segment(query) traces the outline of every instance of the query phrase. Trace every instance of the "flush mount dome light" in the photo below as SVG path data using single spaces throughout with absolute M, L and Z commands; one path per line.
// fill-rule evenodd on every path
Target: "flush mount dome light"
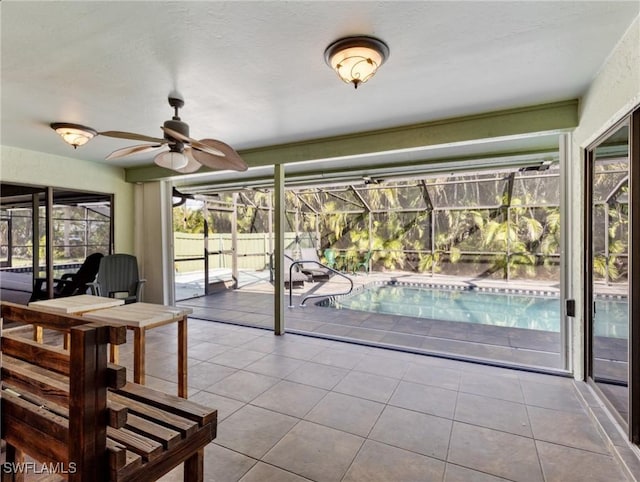
M 65 142 L 74 147 L 74 149 L 85 144 L 98 134 L 95 130 L 88 127 L 76 124 L 66 123 L 53 123 L 49 126 L 56 131 L 62 138 Z
M 389 47 L 383 41 L 373 37 L 365 36 L 354 36 L 340 39 L 334 42 L 327 47 L 324 54 L 326 63 L 332 68 L 345 83 L 353 84 L 356 90 L 359 84 L 366 82 L 374 75 L 379 67 L 385 62 L 389 55 Z

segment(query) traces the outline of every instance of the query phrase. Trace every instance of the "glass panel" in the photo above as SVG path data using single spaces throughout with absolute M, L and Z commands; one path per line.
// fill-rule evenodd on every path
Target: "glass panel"
M 422 212 L 408 213 L 403 216 L 405 220 L 404 224 L 405 230 L 401 239 L 403 248 L 407 250 L 431 250 L 431 225 L 430 220 L 432 217 L 432 213 L 428 211 L 420 211 Z
M 526 171 L 520 172 L 515 175 L 512 197 L 512 204 L 537 205 L 558 205 L 560 201 L 560 189 L 559 166 L 556 164 L 551 166 L 548 170 L 543 172 L 537 171 Z
M 606 218 L 608 214 L 608 210 L 605 205 L 594 204 L 592 207 L 592 249 L 595 256 L 599 259 L 605 256 L 605 251 L 607 244 L 607 238 L 606 234 L 607 230 L 606 223 Z M 605 269 L 595 269 L 594 274 L 603 279 L 605 278 Z M 594 267 L 600 264 L 600 262 L 594 263 Z
M 107 221 L 94 221 L 88 223 L 88 238 L 87 240 L 90 252 L 100 252 L 105 255 L 109 253 L 110 223 Z
M 11 225 L 12 231 L 12 266 L 20 267 L 21 266 L 31 266 L 33 260 L 32 256 L 33 240 L 32 242 L 33 233 L 32 226 L 31 209 L 20 209 L 12 212 L 11 217 L 12 221 Z
M 307 189 L 296 193 L 300 203 L 300 209 L 303 211 L 322 212 L 349 211 L 359 211 L 365 209 L 361 201 L 357 196 L 350 188 L 345 187 L 343 188 L 334 188 L 321 190 L 317 189 Z M 297 196 L 291 191 L 287 191 L 287 205 L 296 207 L 297 203 L 289 198 Z
M 3 210 L 2 214 L 2 218 L 0 218 L 0 267 L 8 267 L 10 262 L 9 252 L 10 220 Z
M 427 209 L 427 204 L 425 200 L 425 189 L 420 185 L 410 185 L 403 188 L 401 187 L 397 188 L 398 195 L 397 198 L 398 207 L 405 209 Z
M 628 126 L 624 125 L 594 150 L 593 166 L 591 243 L 592 247 L 592 289 L 593 309 L 591 315 L 592 377 L 624 421 L 628 421 L 629 410 L 628 365 L 629 312 L 628 299 L 628 254 L 629 240 L 628 223 L 630 210 L 628 192 L 629 167 L 628 162 Z
M 511 254 L 509 258 L 509 276 L 510 280 L 534 281 L 538 283 L 548 281 L 548 287 L 552 287 L 560 278 L 560 255 L 538 255 Z
M 204 274 L 204 259 L 199 259 L 183 260 L 175 259 L 175 297 L 177 301 L 205 295 Z M 176 241 L 182 239 L 184 244 L 184 233 L 177 233 Z M 198 245 L 202 248 L 203 242 L 201 238 Z M 193 238 L 189 238 L 188 241 L 194 244 Z M 200 249 L 200 256 L 202 253 L 202 249 Z
M 613 194 L 617 192 L 622 184 L 628 184 L 628 161 L 617 158 L 610 159 L 602 159 L 594 166 L 593 198 L 594 203 L 603 202 L 607 202 Z
M 205 291 L 204 278 L 204 271 L 205 267 L 204 260 L 204 201 L 187 199 L 184 204 L 174 207 L 173 212 L 174 259 L 175 275 L 175 293 L 176 301 L 204 295 Z
M 478 252 L 504 250 L 504 246 L 498 240 L 500 236 L 499 231 L 503 229 L 501 220 L 503 217 L 503 210 L 474 210 L 470 211 L 464 211 L 450 212 L 451 215 L 466 219 L 467 230 L 457 234 L 457 247 L 463 251 L 471 251 Z
M 302 231 L 308 233 L 315 232 L 318 227 L 318 215 L 311 213 L 303 213 L 302 218 Z
M 451 276 L 458 276 L 470 278 L 497 279 L 501 279 L 505 278 L 506 260 L 504 255 L 475 254 L 471 255 L 466 254 L 444 253 L 440 258 L 437 271 L 439 274 Z
M 233 213 L 229 211 L 217 210 L 209 210 L 209 220 L 208 224 L 209 230 L 208 236 L 209 236 L 208 248 L 209 256 L 209 283 L 213 282 L 218 277 L 231 272 L 232 264 L 232 234 Z
M 560 213 L 558 207 L 550 208 L 516 207 L 518 208 L 510 208 L 510 222 L 513 229 L 514 236 L 509 247 L 511 253 L 533 253 L 546 255 L 559 254 L 560 236 Z
M 487 252 L 504 251 L 506 247 L 507 225 L 504 219 L 504 215 L 498 210 L 439 210 L 434 212 L 435 232 L 435 246 L 436 250 L 448 251 L 453 248 L 458 250 Z
M 614 203 L 609 203 L 608 224 L 609 251 L 614 254 L 619 254 L 628 253 L 629 243 L 629 208 L 628 204 Z
M 465 207 L 469 206 L 484 207 L 499 206 L 503 203 L 508 177 L 503 174 L 478 174 L 476 175 L 460 175 L 444 178 L 427 180 L 427 190 L 434 207 Z
M 298 230 L 297 222 L 297 218 L 294 212 L 286 211 L 284 221 L 284 232 L 296 233 Z
M 249 205 L 260 208 L 268 209 L 271 195 L 271 191 L 261 190 L 247 190 L 239 193 L 237 201 L 239 205 Z
M 323 248 L 331 247 L 339 250 L 346 250 L 352 247 L 352 235 L 358 243 L 365 243 L 362 249 L 368 249 L 368 238 L 363 238 L 368 235 L 368 221 L 367 214 L 363 212 L 358 214 L 342 213 L 326 213 L 318 219 L 320 238 L 320 246 Z
M 269 269 L 270 255 L 272 248 L 269 237 L 269 203 L 270 191 L 243 191 L 237 195 L 237 244 L 236 249 L 238 266 L 238 270 L 260 270 Z
M 269 219 L 268 210 L 249 205 L 242 204 L 238 204 L 237 208 L 238 218 L 238 222 L 237 229 L 239 233 L 255 233 L 259 232 L 261 233 L 269 231 Z
M 54 206 L 52 211 L 53 233 L 54 265 L 55 275 L 60 276 L 64 273 L 74 273 L 90 254 L 97 252 L 108 255 L 111 242 L 111 218 L 110 197 L 105 195 L 83 194 L 60 190 L 54 190 L 53 195 Z M 41 234 L 45 233 L 44 222 L 45 208 L 40 206 L 41 224 Z
M 426 209 L 427 205 L 422 187 L 414 184 L 402 184 L 396 183 L 394 186 L 386 184 L 376 187 L 371 186 L 364 188 L 358 188 L 357 190 L 372 211 L 383 211 L 405 209 Z

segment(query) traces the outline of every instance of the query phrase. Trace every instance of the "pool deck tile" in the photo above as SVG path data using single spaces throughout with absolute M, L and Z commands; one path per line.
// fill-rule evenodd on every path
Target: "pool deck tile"
M 464 358 L 473 357 L 516 365 L 560 369 L 560 338 L 558 334 L 525 329 L 477 324 L 425 319 L 348 310 L 335 310 L 313 304 L 311 299 L 304 308 L 288 308 L 285 313 L 285 328 L 296 333 L 307 333 L 339 340 L 349 339 L 371 345 L 405 349 L 417 352 L 458 355 Z M 273 309 L 272 285 L 266 282 L 266 286 L 252 285 L 251 291 L 245 290 L 224 291 L 202 298 L 180 301 L 179 306 L 198 307 L 197 318 L 268 328 L 272 328 Z M 312 291 L 318 294 L 336 289 L 335 283 L 314 283 Z M 353 278 L 362 286 L 374 282 L 377 276 L 360 276 Z M 300 303 L 300 293 L 294 293 L 294 304 Z M 203 307 L 208 305 L 215 309 L 209 314 Z

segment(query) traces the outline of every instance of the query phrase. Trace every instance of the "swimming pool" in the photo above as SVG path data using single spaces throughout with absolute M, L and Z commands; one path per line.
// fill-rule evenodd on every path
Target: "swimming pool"
M 473 289 L 449 289 L 393 285 L 371 286 L 353 295 L 331 301 L 331 306 L 335 308 L 428 319 L 480 324 L 556 332 L 560 332 L 560 300 L 558 296 L 504 292 L 490 292 Z M 628 331 L 624 329 L 627 323 L 624 313 L 628 302 L 617 300 L 597 300 L 598 316 L 596 330 L 597 335 L 623 338 Z

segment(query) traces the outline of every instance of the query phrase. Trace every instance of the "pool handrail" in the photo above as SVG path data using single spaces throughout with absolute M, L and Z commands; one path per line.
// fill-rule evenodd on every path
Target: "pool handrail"
M 321 267 L 325 268 L 331 272 L 348 280 L 350 284 L 350 287 L 348 291 L 338 293 L 320 294 L 312 294 L 305 296 L 299 306 L 304 307 L 307 300 L 314 298 L 326 298 L 334 296 L 347 295 L 351 293 L 353 289 L 353 280 L 341 272 L 319 262 L 314 260 L 297 260 L 292 262 L 289 268 L 289 279 L 292 279 L 293 270 L 295 266 L 304 264 L 305 263 L 313 263 Z M 294 307 L 292 298 L 293 294 L 293 283 L 289 283 L 289 309 Z

